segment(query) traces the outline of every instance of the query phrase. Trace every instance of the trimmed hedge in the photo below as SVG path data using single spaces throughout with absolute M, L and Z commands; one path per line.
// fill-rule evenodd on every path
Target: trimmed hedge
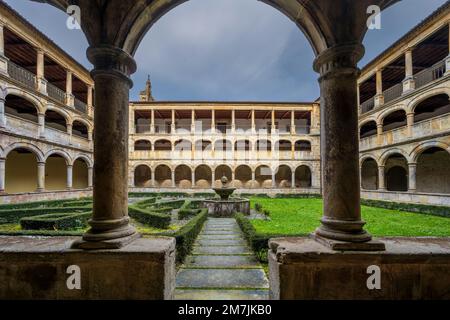
M 170 225 L 171 220 L 171 216 L 166 214 L 150 211 L 152 210 L 140 208 L 134 205 L 130 205 L 128 208 L 129 216 L 139 222 L 156 228 L 167 229 Z
M 62 203 L 62 207 L 82 207 L 87 206 L 92 207 L 93 203 L 93 200 L 81 200 L 79 201 L 73 201 Z
M 394 210 L 425 214 L 446 217 L 450 217 L 450 207 L 418 204 L 402 203 L 386 201 L 377 200 L 361 199 L 361 204 L 366 206 L 375 207 Z
M 185 203 L 186 200 L 184 199 L 177 199 L 175 200 L 169 200 L 161 201 L 154 203 L 153 207 L 156 208 L 169 207 L 173 209 L 177 209 L 182 207 Z
M 144 200 L 139 201 L 135 203 L 134 202 L 134 206 L 140 207 L 140 208 L 144 207 L 148 207 L 153 205 L 156 201 L 156 199 L 155 197 L 151 197 Z
M 204 223 L 207 219 L 208 215 L 207 209 L 202 209 L 200 213 L 192 219 L 184 226 L 177 231 L 174 235 L 176 242 L 176 256 L 177 262 L 181 263 L 190 252 L 196 239 L 202 228 Z
M 186 197 L 190 195 L 188 193 L 178 192 L 131 192 L 130 194 L 129 192 L 129 197 L 133 197 L 137 198 L 142 197 L 157 197 L 155 196 L 164 197 Z
M 58 213 L 42 215 L 35 216 L 31 217 L 27 217 L 20 219 L 20 224 L 23 230 L 66 230 L 86 227 L 88 219 L 93 214 L 90 212 L 85 212 L 83 213 Z
M 178 219 L 181 220 L 186 219 L 201 212 L 200 205 L 202 202 L 201 200 L 197 200 L 193 199 L 194 200 L 186 200 L 185 202 L 178 211 Z
M 288 198 L 309 199 L 320 199 L 323 197 L 319 194 L 304 194 L 299 193 L 295 194 L 277 194 L 273 197 L 276 198 Z
M 58 213 L 71 213 L 73 214 L 87 212 L 91 211 L 91 208 L 87 207 L 49 207 L 47 208 L 28 208 L 8 210 L 0 210 L 0 224 L 19 223 L 21 218 Z
M 9 204 L 4 204 L 0 205 L 0 211 L 9 210 L 22 209 L 35 208 L 52 207 L 56 207 L 61 206 L 65 203 L 69 202 L 82 201 L 86 201 L 90 198 L 84 198 L 80 199 L 71 199 L 43 201 L 27 202 L 23 203 Z

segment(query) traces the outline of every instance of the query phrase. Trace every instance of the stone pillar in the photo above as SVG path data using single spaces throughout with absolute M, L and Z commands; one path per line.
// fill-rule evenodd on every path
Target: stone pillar
M 212 109 L 211 125 L 211 133 L 213 133 L 214 135 L 215 131 L 215 111 L 216 110 Z
M 252 181 L 251 185 L 253 189 L 254 188 L 256 184 L 256 174 L 255 170 L 252 170 Z
M 195 110 L 193 110 L 195 109 L 191 110 L 191 134 L 194 135 L 195 133 Z
M 45 139 L 45 114 L 39 113 L 38 116 L 38 125 L 39 127 L 38 132 L 39 130 L 38 135 L 39 137 Z
M 173 108 L 171 111 L 171 134 L 175 134 L 176 132 L 176 124 L 175 115 L 175 111 Z M 173 151 L 173 148 L 172 149 Z
M 154 109 L 151 109 L 151 118 L 150 133 L 153 134 L 155 133 L 155 118 Z
M 156 168 L 155 168 L 151 170 L 151 185 L 152 187 L 156 187 L 155 172 Z
M 253 108 L 251 111 L 251 132 L 252 134 L 256 134 L 256 130 L 255 117 L 255 111 Z
M 290 131 L 291 135 L 295 135 L 296 134 L 295 121 L 295 110 L 291 110 L 291 129 Z
M 212 187 L 215 187 L 215 181 L 216 179 L 215 174 L 215 170 L 213 169 L 211 170 L 212 174 Z M 221 178 L 220 176 L 219 178 Z
M 446 58 L 445 63 L 446 61 L 446 74 L 449 74 L 450 72 L 450 51 L 449 54 Z M 450 22 L 449 25 L 449 33 L 448 37 L 449 47 L 449 52 L 450 50 Z
M 296 187 L 295 171 L 294 169 L 291 173 L 291 188 L 295 189 Z
M 378 166 L 378 181 L 379 187 L 378 185 L 378 190 L 383 191 L 387 190 L 386 189 L 385 180 L 385 166 Z
M 376 242 L 370 242 L 372 238 L 363 228 L 365 222 L 361 219 L 360 196 L 359 149 L 358 124 L 357 97 L 357 79 L 360 73 L 357 64 L 364 52 L 364 46 L 359 45 L 346 45 L 330 48 L 321 53 L 314 62 L 314 69 L 321 74 L 319 80 L 321 91 L 321 159 L 322 160 L 324 215 L 321 221 L 322 225 L 315 231 L 315 238 L 321 243 L 334 249 L 341 240 L 340 246 L 346 250 L 359 250 L 363 245 L 364 250 L 383 250 L 384 244 Z
M 378 107 L 384 104 L 383 86 L 382 81 L 382 69 L 378 69 L 376 72 L 376 91 L 375 102 L 375 107 Z
M 74 248 L 91 249 L 119 248 L 134 240 L 137 236 L 137 231 L 129 224 L 128 209 L 128 173 L 129 91 L 132 85 L 130 75 L 136 71 L 136 65 L 134 60 L 129 54 L 118 48 L 106 45 L 95 47 L 90 47 L 87 52 L 88 58 L 95 68 L 91 73 L 95 83 L 95 104 L 96 108 L 94 146 L 94 182 L 93 217 L 89 222 L 91 227 L 83 236 L 82 241 L 74 242 Z
M 67 133 L 69 136 L 69 143 L 71 146 L 72 142 L 73 123 L 72 125 L 72 123 L 68 123 L 67 126 Z
M 1 97 L 0 98 L 0 128 L 4 128 L 6 125 L 5 108 L 5 98 Z
M 275 134 L 276 129 L 275 118 L 275 110 L 272 110 L 271 115 L 271 134 Z
M 407 131 L 408 137 L 412 137 L 413 135 L 414 117 L 414 112 L 407 114 Z
M 272 182 L 272 188 L 276 188 L 276 173 L 274 169 L 271 170 L 272 174 L 272 178 L 271 176 Z
M 5 192 L 5 169 L 6 159 L 4 158 L 0 158 L 0 194 Z
M 44 63 L 45 65 L 44 58 L 44 52 L 41 48 L 37 49 L 37 63 L 36 82 L 37 80 L 36 88 L 39 92 L 46 95 L 47 93 L 47 81 L 44 76 Z
M 191 184 L 192 188 L 195 188 L 195 170 L 193 167 L 191 170 Z
M 231 130 L 232 134 L 235 134 L 236 123 L 235 120 L 235 111 L 236 110 L 232 109 L 232 119 Z
M 174 188 L 176 188 L 175 171 L 175 170 L 171 170 L 171 174 L 172 186 Z
M 3 21 L 0 21 L 0 72 L 1 74 L 8 75 L 8 63 L 9 59 L 5 56 L 4 51 L 4 25 Z
M 37 192 L 43 192 L 45 189 L 45 162 L 38 162 L 37 165 Z
M 319 105 L 315 103 L 313 105 L 311 117 L 311 129 L 310 133 L 315 134 L 320 134 L 320 105 Z
M 409 192 L 416 192 L 417 186 L 416 180 L 417 164 L 415 163 L 409 163 L 408 166 L 408 178 L 409 176 L 408 184 L 408 188 Z
M 88 85 L 87 88 L 87 104 L 89 113 L 87 114 L 90 116 L 92 116 L 91 112 L 93 108 L 93 87 L 92 85 Z
M 413 72 L 413 57 L 412 55 L 413 49 L 409 47 L 405 53 L 405 78 L 403 81 L 403 93 L 406 93 L 411 91 L 415 89 L 415 82 Z
M 378 123 L 377 126 L 377 143 L 380 147 L 383 143 L 383 124 Z
M 88 170 L 88 188 L 92 188 L 93 186 L 93 171 L 94 171 L 93 167 L 89 167 Z
M 72 92 L 72 83 L 73 75 L 72 71 L 68 70 L 66 72 L 66 105 L 70 107 L 74 108 L 74 100 L 75 98 Z
M 73 166 L 71 165 L 67 165 L 67 181 L 66 179 L 67 185 L 67 190 L 71 190 L 73 187 Z

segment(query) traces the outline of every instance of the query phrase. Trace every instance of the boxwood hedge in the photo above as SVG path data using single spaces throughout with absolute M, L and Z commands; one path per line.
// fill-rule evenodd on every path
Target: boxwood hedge
M 131 204 L 128 208 L 129 216 L 141 223 L 157 228 L 166 229 L 169 227 L 171 220 L 171 216 L 163 213 L 151 211 L 150 209 L 142 208 Z
M 200 213 L 189 221 L 189 222 L 177 231 L 174 235 L 176 242 L 176 248 L 177 252 L 176 256 L 177 262 L 181 263 L 184 259 L 190 252 L 196 239 L 202 228 L 204 223 L 207 219 L 208 213 L 207 209 L 201 209 Z
M 23 230 L 67 230 L 86 227 L 88 219 L 93 214 L 90 212 L 85 212 L 83 213 L 57 213 L 49 214 L 27 217 L 20 219 L 20 224 Z
M 189 199 L 191 200 L 186 200 L 185 202 L 178 211 L 178 219 L 181 220 L 186 219 L 192 216 L 197 214 L 201 212 L 200 206 L 202 202 L 201 200 L 193 199 Z
M 70 202 L 87 201 L 90 200 L 91 202 L 93 201 L 88 198 L 84 198 L 80 199 L 71 199 L 43 201 L 27 202 L 23 203 L 9 204 L 4 204 L 0 205 L 0 211 L 8 210 L 21 209 L 34 208 L 53 207 L 57 207 L 61 206 L 65 203 Z
M 86 207 L 39 207 L 37 208 L 29 208 L 6 210 L 0 210 L 0 224 L 19 223 L 20 219 L 25 217 L 29 217 L 49 214 L 60 213 L 70 213 L 74 214 L 77 213 L 90 212 L 92 208 Z

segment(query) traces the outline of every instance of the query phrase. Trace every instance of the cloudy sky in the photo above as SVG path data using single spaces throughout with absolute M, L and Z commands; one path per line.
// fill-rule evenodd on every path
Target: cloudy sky
M 138 64 L 138 71 L 133 76 L 135 85 L 131 92 L 131 99 L 137 99 L 139 90 L 143 89 L 147 74 L 151 75 L 154 97 L 158 100 L 210 100 L 233 101 L 308 101 L 316 99 L 319 95 L 317 75 L 312 69 L 313 53 L 309 44 L 300 30 L 286 17 L 267 5 L 255 0 L 190 0 L 171 11 L 153 26 L 144 39 L 135 57 Z M 361 62 L 361 66 L 368 62 L 446 1 L 447 0 L 404 0 L 382 13 L 382 29 L 368 32 L 365 39 L 366 55 Z M 85 51 L 88 45 L 82 32 L 65 28 L 66 15 L 50 6 L 34 3 L 27 0 L 4 0 L 86 67 L 92 68 L 86 58 Z

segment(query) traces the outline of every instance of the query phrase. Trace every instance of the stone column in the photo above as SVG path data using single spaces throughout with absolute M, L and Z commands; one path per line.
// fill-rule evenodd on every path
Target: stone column
M 4 22 L 2 21 L 0 21 L 0 73 L 7 75 L 8 75 L 8 63 L 9 59 L 5 56 L 4 51 Z
M 275 134 L 276 129 L 275 120 L 275 110 L 272 110 L 271 115 L 271 134 Z
M 66 178 L 67 186 L 67 190 L 71 190 L 73 187 L 73 166 L 71 165 L 67 165 L 67 180 Z
M 5 98 L 1 97 L 0 98 L 0 128 L 4 128 L 6 125 L 5 108 Z
M 291 129 L 290 131 L 291 135 L 295 135 L 296 134 L 295 121 L 295 110 L 292 110 L 291 113 Z
M 403 81 L 403 93 L 406 93 L 415 89 L 415 82 L 413 72 L 413 57 L 412 55 L 413 49 L 409 47 L 405 53 L 405 78 Z
M 194 135 L 195 133 L 195 110 L 193 110 L 195 109 L 191 110 L 191 134 Z
M 174 188 L 176 188 L 175 171 L 175 170 L 171 170 L 171 174 L 172 186 Z
M 294 169 L 291 173 L 291 188 L 295 189 L 296 187 L 295 171 Z
M 44 76 L 44 63 L 45 65 L 44 58 L 44 52 L 41 48 L 37 49 L 37 68 L 36 77 L 37 85 L 36 83 L 37 90 L 41 93 L 46 95 L 47 93 L 47 81 Z
M 38 162 L 37 165 L 37 192 L 43 192 L 45 189 L 45 162 Z
M 254 188 L 256 184 L 256 174 L 255 170 L 252 170 L 252 181 L 251 185 L 253 189 Z
M 82 241 L 74 243 L 74 247 L 85 249 L 119 248 L 129 243 L 137 237 L 137 231 L 129 224 L 128 209 L 128 174 L 129 92 L 132 85 L 130 75 L 136 71 L 136 65 L 134 60 L 129 54 L 118 48 L 106 45 L 95 47 L 90 47 L 87 52 L 88 58 L 95 68 L 91 73 L 95 83 L 95 104 L 96 108 L 94 146 L 94 190 L 93 217 L 89 222 L 91 228 L 83 236 Z
M 255 111 L 253 108 L 251 111 L 251 130 L 252 134 L 256 134 L 256 130 L 255 117 Z
M 358 44 L 335 47 L 326 50 L 317 57 L 314 63 L 314 69 L 321 74 L 319 80 L 321 91 L 321 160 L 322 160 L 324 215 L 321 221 L 322 225 L 315 231 L 315 239 L 333 249 L 339 248 L 343 250 L 356 250 L 361 249 L 361 244 L 365 250 L 381 250 L 385 247 L 380 243 L 369 242 L 373 238 L 363 228 L 365 222 L 361 219 L 360 200 L 359 147 L 358 128 L 357 93 L 357 79 L 360 73 L 357 64 L 364 52 L 364 47 Z
M 274 169 L 270 170 L 272 171 L 272 178 L 271 176 L 272 182 L 272 188 L 276 188 L 276 174 Z
M 215 110 L 213 109 L 212 108 L 211 124 L 211 133 L 213 133 L 214 135 L 215 131 Z
M 66 72 L 66 105 L 70 107 L 74 108 L 74 100 L 75 98 L 72 92 L 72 83 L 73 75 L 72 71 L 68 70 Z
M 232 119 L 231 130 L 232 134 L 235 134 L 236 123 L 235 120 L 235 111 L 236 110 L 232 109 Z
M 155 118 L 154 109 L 151 109 L 151 118 L 150 133 L 153 134 L 155 133 Z
M 382 81 L 382 69 L 378 69 L 376 72 L 376 91 L 375 102 L 375 107 L 378 107 L 384 104 L 383 86 Z
M 38 116 L 38 125 L 39 127 L 38 132 L 39 130 L 38 135 L 39 137 L 45 139 L 45 114 L 39 113 Z
M 88 188 L 92 188 L 93 186 L 93 171 L 94 171 L 93 167 L 89 167 L 88 170 Z
M 383 143 L 383 125 L 382 123 L 378 123 L 377 126 L 377 143 L 380 147 Z
M 313 106 L 312 111 L 311 128 L 310 133 L 313 134 L 320 134 L 320 105 L 314 103 Z
M 5 192 L 5 169 L 6 159 L 2 158 L 0 158 L 0 194 Z
M 156 187 L 155 172 L 156 168 L 155 168 L 151 170 L 151 185 L 152 187 Z
M 191 184 L 192 188 L 195 188 L 195 168 L 192 168 L 191 171 Z
M 93 104 L 93 87 L 92 85 L 88 85 L 87 88 L 87 97 L 88 115 L 91 116 L 92 116 Z
M 387 190 L 386 189 L 385 180 L 385 166 L 378 166 L 378 181 L 379 187 L 378 185 L 378 190 L 383 191 Z
M 67 133 L 69 136 L 69 143 L 71 146 L 72 142 L 73 123 L 72 125 L 72 123 L 68 123 L 67 126 Z
M 215 173 L 215 169 L 212 169 L 211 171 L 212 173 L 211 177 L 212 175 L 212 187 L 215 187 L 215 179 L 216 181 Z M 219 178 L 221 178 L 220 176 Z
M 409 192 L 416 192 L 417 187 L 416 178 L 417 167 L 417 163 L 409 163 L 408 166 L 408 175 L 409 179 L 408 188 Z
M 175 111 L 173 108 L 171 111 L 171 134 L 175 134 L 176 132 L 175 115 Z M 172 149 L 173 151 L 173 148 Z
M 412 137 L 413 135 L 414 117 L 414 112 L 407 114 L 407 131 L 408 137 Z
M 450 22 L 449 24 L 449 33 L 448 37 L 449 47 L 449 54 L 446 58 L 445 63 L 446 61 L 446 74 L 449 74 L 450 72 Z

